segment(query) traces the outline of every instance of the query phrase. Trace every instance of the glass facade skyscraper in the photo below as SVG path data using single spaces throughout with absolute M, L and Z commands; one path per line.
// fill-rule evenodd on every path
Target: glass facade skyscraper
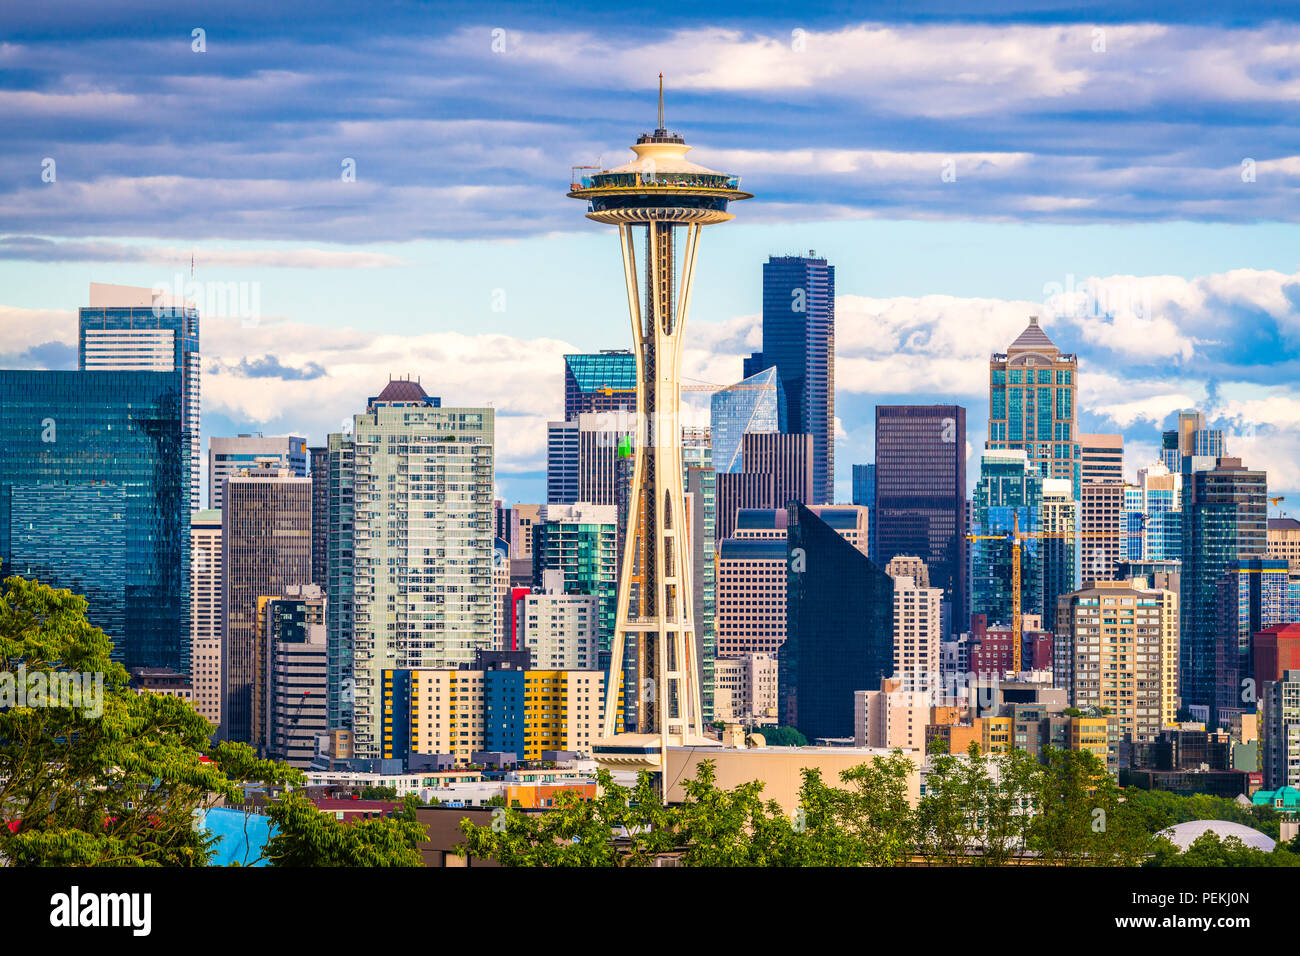
M 920 556 L 929 569 L 930 586 L 943 589 L 949 630 L 964 631 L 969 624 L 966 607 L 966 409 L 958 405 L 877 405 L 875 423 L 875 498 L 869 520 L 869 536 L 874 537 L 874 558 L 883 566 L 898 555 Z
M 599 651 L 608 653 L 614 632 L 617 596 L 617 510 L 615 506 L 580 503 L 572 505 L 543 505 L 532 531 L 532 572 L 534 589 L 542 589 L 546 572 L 559 572 L 562 576 L 564 594 L 597 596 L 597 637 Z
M 742 439 L 745 434 L 762 432 L 775 433 L 788 431 L 784 393 L 776 368 L 769 368 L 712 394 L 710 416 L 712 451 L 715 472 L 738 473 L 743 471 Z
M 629 350 L 605 350 L 600 352 L 587 354 L 571 354 L 565 356 L 565 421 L 574 421 L 583 412 L 634 411 L 636 406 L 636 373 L 635 356 Z
M 1036 466 L 1028 461 L 1023 450 L 984 451 L 981 461 L 981 473 L 972 498 L 972 535 L 1010 534 L 1017 523 L 1021 532 L 1041 532 L 1040 523 L 1044 481 Z M 984 614 L 989 623 L 1010 623 L 1012 619 L 1013 546 L 1010 540 L 976 540 L 971 542 L 971 615 Z M 1021 590 L 1022 614 L 1043 615 L 1042 541 L 1030 538 L 1021 542 Z
M 1037 317 L 1031 317 L 1029 324 L 1004 353 L 996 353 L 990 357 L 990 406 L 987 448 L 991 450 L 1012 449 L 1024 451 L 1034 470 L 1043 477 L 1071 479 L 1074 498 L 1080 498 L 1082 479 L 1082 456 L 1078 433 L 1076 400 L 1078 371 L 1077 357 L 1059 350 L 1038 324 Z
M 1219 712 L 1229 715 L 1242 709 L 1241 666 L 1236 630 L 1220 635 L 1218 627 L 1218 594 L 1224 578 L 1237 561 L 1266 557 L 1266 473 L 1247 469 L 1235 458 L 1210 459 L 1184 456 L 1182 479 L 1182 523 L 1183 539 L 1181 572 L 1180 689 L 1183 707 L 1193 707 L 1215 727 L 1220 723 Z
M 834 501 L 835 337 L 835 267 L 811 253 L 807 256 L 773 256 L 763 265 L 763 293 L 762 350 L 745 361 L 744 372 L 746 379 L 765 369 L 775 367 L 783 387 L 787 410 L 788 432 L 813 435 L 813 496 L 810 504 L 822 504 Z
M 188 672 L 190 664 L 190 479 L 185 401 L 181 377 L 171 372 L 2 370 L 0 378 L 0 544 L 0 561 L 5 575 L 16 574 L 86 596 L 89 620 L 114 639 L 114 657 L 129 668 L 146 667 Z
M 893 579 L 835 529 L 803 504 L 791 503 L 787 525 L 787 633 L 778 653 L 778 695 L 781 724 L 797 727 L 810 740 L 820 737 L 852 738 L 854 734 L 854 692 L 874 687 L 893 672 Z
M 199 314 L 196 308 L 146 288 L 90 283 L 90 305 L 79 309 L 79 369 L 83 371 L 134 371 L 171 372 L 178 377 L 183 410 L 184 445 L 181 451 L 190 471 L 188 511 L 199 511 L 201 470 L 200 414 L 200 389 L 201 367 Z

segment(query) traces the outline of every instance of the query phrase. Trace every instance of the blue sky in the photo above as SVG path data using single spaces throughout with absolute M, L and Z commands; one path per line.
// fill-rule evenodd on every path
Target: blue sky
M 838 491 L 847 498 L 849 464 L 870 459 L 874 403 L 954 401 L 967 405 L 972 455 L 984 442 L 987 352 L 1004 347 L 1036 312 L 1059 346 L 1081 356 L 1081 427 L 1125 433 L 1130 473 L 1147 463 L 1172 412 L 1195 403 L 1229 432 L 1229 450 L 1268 470 L 1274 493 L 1300 496 L 1300 397 L 1294 385 L 1300 326 L 1300 17 L 1291 5 L 1093 4 L 1086 15 L 1067 3 L 907 4 L 833 4 L 807 14 L 786 3 L 712 9 L 690 4 L 572 6 L 563 11 L 519 4 L 220 4 L 125 2 L 103 10 L 97 2 L 7 6 L 0 20 L 0 322 L 6 367 L 75 363 L 75 313 L 92 281 L 171 286 L 194 276 L 208 287 L 242 283 L 258 313 L 215 307 L 204 315 L 204 434 L 292 431 L 319 442 L 391 374 L 415 374 L 447 403 L 493 403 L 498 411 L 498 490 L 510 500 L 535 500 L 542 490 L 545 420 L 561 411 L 561 356 L 567 351 L 624 346 L 629 340 L 615 239 L 563 196 L 572 164 L 624 162 L 627 145 L 653 122 L 655 73 L 666 74 L 668 122 L 695 147 L 692 159 L 739 175 L 757 197 L 705 235 L 686 372 L 697 381 L 724 384 L 740 377 L 740 357 L 756 344 L 762 259 L 814 248 L 838 266 Z

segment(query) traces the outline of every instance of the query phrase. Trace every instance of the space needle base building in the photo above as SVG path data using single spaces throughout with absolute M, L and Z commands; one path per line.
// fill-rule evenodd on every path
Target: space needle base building
M 606 767 L 664 771 L 669 746 L 717 746 L 704 736 L 698 654 L 694 629 L 691 554 L 683 488 L 680 410 L 680 373 L 685 329 L 695 275 L 701 227 L 731 220 L 728 203 L 753 197 L 739 189 L 739 178 L 708 169 L 685 159 L 690 148 L 680 136 L 665 129 L 661 74 L 657 128 L 631 147 L 637 158 L 627 164 L 574 178 L 568 197 L 588 203 L 587 219 L 618 227 L 637 370 L 637 411 L 624 552 L 601 737 L 593 747 L 593 757 Z M 622 694 L 637 694 L 636 723 L 618 733 L 619 685 L 628 648 L 634 647 L 638 687 L 622 687 Z

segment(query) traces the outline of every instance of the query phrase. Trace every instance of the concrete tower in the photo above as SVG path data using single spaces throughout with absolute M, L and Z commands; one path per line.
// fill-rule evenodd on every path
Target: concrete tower
M 752 197 L 739 189 L 739 178 L 715 172 L 685 159 L 690 148 L 679 135 L 667 132 L 664 120 L 661 75 L 657 129 L 639 137 L 632 149 L 637 159 L 622 166 L 575 178 L 568 196 L 585 201 L 589 220 L 618 226 L 636 358 L 636 426 L 626 537 L 601 741 L 594 748 L 598 760 L 620 766 L 662 770 L 668 746 L 713 743 L 704 738 L 692 605 L 691 554 L 684 499 L 680 420 L 680 363 L 702 225 L 729 221 L 728 202 Z M 617 736 L 618 675 L 622 674 L 625 649 L 635 655 L 640 687 L 623 689 L 639 695 L 638 724 Z M 676 229 L 684 229 L 684 244 L 679 244 Z

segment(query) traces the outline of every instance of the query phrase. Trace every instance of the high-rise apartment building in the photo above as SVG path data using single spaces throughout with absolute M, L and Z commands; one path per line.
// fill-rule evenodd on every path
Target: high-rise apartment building
M 473 663 L 475 652 L 494 644 L 494 558 L 493 459 L 494 413 L 491 408 L 445 408 L 412 380 L 393 380 L 353 419 L 351 432 L 330 435 L 331 546 L 328 612 L 331 678 L 331 722 L 338 710 L 346 727 L 349 713 L 355 755 L 362 759 L 382 757 L 383 672 L 391 669 L 444 668 Z
M 1029 324 L 1004 353 L 994 353 L 990 359 L 990 406 L 987 448 L 991 450 L 1014 449 L 1024 451 L 1031 467 L 1041 477 L 1070 479 L 1076 498 L 1082 483 L 1082 466 L 1077 421 L 1078 360 L 1076 355 L 1061 352 L 1038 324 L 1037 317 L 1031 317 Z
M 850 738 L 854 736 L 854 692 L 876 686 L 893 668 L 893 580 L 833 528 L 805 506 L 790 504 L 787 525 L 787 635 L 779 650 L 778 694 L 781 724 L 796 727 L 810 739 L 819 737 Z
M 1177 718 L 1178 597 L 1170 591 L 1141 589 L 1130 582 L 1096 581 L 1058 600 L 1054 684 L 1067 690 L 1070 704 L 1080 709 L 1106 708 L 1118 718 L 1119 732 L 1134 741 L 1152 741 Z
M 1262 687 L 1265 682 L 1283 680 L 1284 671 L 1300 669 L 1300 623 L 1284 623 L 1265 627 L 1252 636 L 1252 673 L 1256 687 Z
M 938 682 L 940 670 L 940 651 L 943 638 L 943 621 L 941 611 L 942 589 L 925 585 L 924 580 L 905 574 L 890 573 L 893 579 L 893 675 L 912 685 L 913 689 L 933 687 Z M 902 566 L 890 562 L 898 570 L 903 570 Z
M 222 516 L 218 510 L 200 510 L 191 514 L 191 604 L 190 623 L 191 631 L 190 666 L 192 698 L 196 710 L 215 726 L 221 724 L 222 562 Z
M 0 563 L 4 575 L 21 575 L 87 597 L 89 621 L 113 638 L 113 657 L 129 669 L 152 668 L 187 674 L 190 666 L 190 480 L 189 435 L 182 375 L 167 371 L 46 371 L 2 370 L 0 378 Z
M 751 433 L 744 434 L 741 442 L 743 467 L 739 473 L 716 473 L 717 521 L 715 532 L 719 540 L 730 536 L 735 527 L 736 515 L 740 509 L 761 509 L 784 508 L 792 501 L 808 503 L 813 493 L 814 481 L 814 447 L 813 436 L 806 434 Z
M 753 653 L 731 658 L 718 658 L 714 663 L 714 719 L 727 723 L 736 722 L 749 724 L 774 722 L 776 717 L 778 668 L 777 656 L 773 653 Z
M 200 317 L 195 306 L 150 288 L 90 283 L 90 305 L 79 309 L 79 370 L 84 371 L 125 371 L 169 373 L 176 376 L 182 405 L 183 447 L 181 453 L 187 470 L 188 508 L 193 511 L 200 509 L 200 382 L 201 378 Z
M 533 589 L 538 590 L 554 590 L 547 582 L 549 575 L 558 574 L 558 591 L 563 594 L 591 596 L 596 603 L 596 612 L 592 621 L 599 650 L 608 653 L 614 632 L 617 595 L 617 513 L 614 505 L 594 505 L 583 502 L 570 505 L 550 504 L 541 506 L 532 527 Z M 546 666 L 544 661 L 534 666 Z
M 523 599 L 519 623 L 519 631 L 533 668 L 556 669 L 597 669 L 599 658 L 599 600 L 594 594 L 566 593 L 563 570 L 544 570 L 541 585 Z
M 717 498 L 716 477 L 712 454 L 712 433 L 710 428 L 682 426 L 683 489 L 687 505 L 688 543 L 692 564 L 693 616 L 701 691 L 701 709 L 705 723 L 713 721 L 714 661 L 717 655 L 716 624 L 717 571 L 716 548 Z
M 308 473 L 308 457 L 305 438 L 294 436 L 264 436 L 258 432 L 229 437 L 211 437 L 209 441 L 208 474 L 209 508 L 218 510 L 222 509 L 224 482 L 228 477 L 248 468 L 265 467 L 284 468 L 297 477 L 306 477 Z
M 813 483 L 811 499 L 798 499 L 808 504 L 830 503 L 834 500 L 835 342 L 835 267 L 811 252 L 808 256 L 773 256 L 763 265 L 763 294 L 762 351 L 751 356 L 743 365 L 746 379 L 761 371 L 775 366 L 784 391 L 789 432 L 813 435 Z
M 966 568 L 966 409 L 958 405 L 901 406 L 880 404 L 876 409 L 874 478 L 875 496 L 871 518 L 876 560 L 883 565 L 898 554 L 918 555 L 927 564 L 933 586 L 943 589 L 948 631 L 965 629 L 967 623 Z
M 1182 703 L 1213 728 L 1219 725 L 1218 710 L 1223 707 L 1227 715 L 1239 711 L 1242 705 L 1242 660 L 1237 631 L 1223 635 L 1218 632 L 1218 601 L 1221 582 L 1235 562 L 1264 557 L 1266 550 L 1266 473 L 1245 468 L 1240 459 L 1184 456 L 1182 478 L 1181 657 L 1180 680 Z
M 635 357 L 630 350 L 603 350 L 597 353 L 565 355 L 565 421 L 575 421 L 580 414 L 598 412 L 632 412 L 636 406 L 636 370 Z
M 710 426 L 714 467 L 719 473 L 736 473 L 744 470 L 742 437 L 750 433 L 781 433 L 788 432 L 784 391 L 777 369 L 773 366 L 712 394 L 710 410 Z
M 311 481 L 282 468 L 255 468 L 228 477 L 222 515 L 222 709 L 221 738 L 255 745 L 263 740 L 268 710 L 266 683 L 269 667 L 262 623 L 265 600 L 284 594 L 287 588 L 311 583 Z
M 862 747 L 909 750 L 924 754 L 926 733 L 930 718 L 931 697 L 929 693 L 909 686 L 907 680 L 896 677 L 882 679 L 878 689 L 854 691 L 854 746 Z
M 329 446 L 318 446 L 307 449 L 312 486 L 312 581 L 325 590 L 328 586 L 329 520 Z

